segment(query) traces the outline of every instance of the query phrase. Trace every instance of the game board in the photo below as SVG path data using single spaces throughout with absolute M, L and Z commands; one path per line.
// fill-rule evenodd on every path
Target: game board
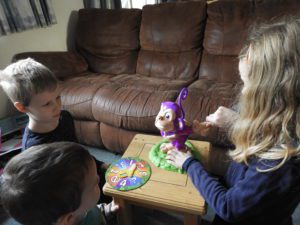
M 115 189 L 125 191 L 132 190 L 142 186 L 149 180 L 151 173 L 151 168 L 149 164 L 145 161 L 137 157 L 126 157 L 128 158 L 123 158 L 111 164 L 106 173 L 105 177 L 107 183 L 111 185 Z

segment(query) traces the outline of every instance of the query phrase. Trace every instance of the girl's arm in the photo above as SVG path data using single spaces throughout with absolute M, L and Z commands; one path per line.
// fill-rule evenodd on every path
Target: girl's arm
M 209 204 L 221 218 L 229 222 L 237 221 L 255 215 L 258 211 L 271 206 L 280 198 L 280 193 L 286 192 L 290 188 L 288 181 L 290 177 L 287 177 L 289 167 L 285 165 L 279 169 L 272 172 L 263 173 L 256 170 L 257 166 L 262 169 L 266 169 L 266 165 L 261 163 L 255 163 L 251 164 L 247 167 L 243 165 L 232 162 L 227 172 L 227 183 L 231 183 L 233 186 L 229 188 L 225 187 L 218 179 L 209 175 L 200 162 L 191 157 L 186 160 L 183 165 L 183 169 L 186 170 L 194 185 Z
M 186 153 L 170 150 L 166 158 L 167 162 L 186 171 L 191 179 L 194 185 L 208 203 L 222 219 L 231 222 L 238 221 L 245 218 L 252 217 L 258 213 L 258 210 L 263 210 L 276 204 L 281 194 L 290 191 L 292 184 L 290 181 L 296 175 L 291 173 L 291 167 L 287 163 L 278 169 L 271 172 L 258 172 L 256 168 L 267 169 L 276 165 L 277 161 L 266 161 L 260 162 L 252 160 L 247 166 L 232 161 L 225 176 L 226 186 L 215 177 L 211 176 L 204 168 L 200 162 L 191 156 L 189 152 Z M 298 167 L 296 173 L 300 181 L 300 173 Z

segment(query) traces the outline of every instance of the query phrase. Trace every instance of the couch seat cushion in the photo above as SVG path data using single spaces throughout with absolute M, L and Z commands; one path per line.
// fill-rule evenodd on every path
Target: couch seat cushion
M 92 100 L 94 95 L 100 87 L 105 85 L 110 79 L 113 75 L 102 74 L 98 74 L 87 72 L 78 76 L 68 79 L 62 82 L 62 94 L 61 92 L 63 109 L 65 109 L 69 111 L 75 119 L 80 120 L 94 120 L 92 112 Z
M 93 115 L 96 120 L 103 122 L 116 127 L 131 130 L 146 132 L 158 132 L 157 128 L 154 125 L 154 121 L 156 116 L 159 111 L 161 102 L 166 101 L 175 101 L 182 87 L 188 86 L 189 82 L 181 80 L 153 78 L 146 77 L 138 74 L 134 75 L 120 75 L 111 79 L 109 83 L 102 87 L 96 92 L 93 100 L 92 109 Z

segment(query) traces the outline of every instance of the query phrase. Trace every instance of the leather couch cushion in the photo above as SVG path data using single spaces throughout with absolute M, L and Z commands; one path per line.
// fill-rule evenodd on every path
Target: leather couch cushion
M 157 129 L 154 125 L 154 121 L 156 116 L 159 111 L 161 102 L 166 101 L 175 101 L 181 88 L 188 85 L 188 81 L 169 79 L 163 79 L 146 77 L 138 74 L 134 75 L 120 75 L 111 79 L 109 83 L 99 89 L 95 94 L 92 105 L 92 112 L 96 120 L 100 121 L 119 128 L 144 132 L 158 133 Z
M 79 143 L 91 146 L 104 147 L 101 137 L 100 132 L 100 122 L 96 121 L 84 121 L 74 120 L 75 129 L 76 133 L 77 139 Z
M 284 14 L 294 13 L 300 10 L 300 4 L 293 0 L 281 1 L 283 0 L 259 0 L 253 1 L 247 0 L 243 1 L 231 0 L 221 0 L 208 4 L 207 14 L 207 21 L 203 46 L 204 48 L 199 71 L 199 79 L 189 86 L 189 96 L 186 102 L 183 103 L 186 111 L 187 119 L 197 119 L 204 122 L 206 116 L 216 111 L 219 106 L 231 107 L 237 103 L 242 83 L 239 76 L 238 67 L 238 55 L 246 40 L 250 26 L 257 22 L 273 19 Z M 218 132 L 214 136 L 199 138 L 210 141 L 215 144 L 227 144 L 223 132 Z
M 92 113 L 92 102 L 94 95 L 100 87 L 105 85 L 114 75 L 100 74 L 102 75 L 88 72 L 76 77 L 68 79 L 62 82 L 62 94 L 61 92 L 63 109 L 68 110 L 76 120 L 95 120 L 95 119 Z
M 141 10 L 137 9 L 118 9 L 114 10 L 104 9 L 81 9 L 79 11 L 77 28 L 76 33 L 76 44 L 79 51 L 85 58 L 87 60 L 90 70 L 99 73 L 116 74 L 129 73 L 127 74 L 135 73 L 136 69 L 136 64 L 139 46 L 139 33 L 141 14 Z
M 216 82 L 205 79 L 199 79 L 188 87 L 189 92 L 188 97 L 182 104 L 185 111 L 186 119 L 191 120 L 196 119 L 200 121 L 205 121 L 206 116 L 216 111 L 219 106 L 232 107 L 236 102 L 235 100 L 239 94 L 241 86 L 239 82 L 237 83 L 226 83 Z
M 186 102 L 183 103 L 186 111 L 187 119 L 192 120 L 196 119 L 200 121 L 205 121 L 206 117 L 217 110 L 219 106 L 224 106 L 230 108 L 238 102 L 238 98 L 242 84 L 238 70 L 238 60 L 237 56 L 225 55 L 216 55 L 208 53 L 204 51 L 201 62 L 199 73 L 199 79 L 191 85 L 189 87 L 189 96 Z M 194 138 L 211 142 L 211 143 L 224 146 L 229 146 L 228 138 L 224 130 L 222 130 L 214 134 L 211 134 L 206 137 L 192 136 Z
M 24 59 L 28 57 L 30 57 L 41 63 L 47 67 L 55 74 L 57 78 L 61 79 L 79 74 L 84 72 L 88 70 L 88 66 L 84 58 L 80 55 L 75 52 L 23 52 L 25 53 L 20 53 L 15 55 L 13 59 L 13 61 Z
M 300 9 L 300 5 L 298 0 L 244 0 L 240 1 L 234 0 L 221 0 L 219 1 L 208 4 L 207 15 L 208 13 L 204 42 L 203 44 L 206 51 L 211 54 L 218 55 L 238 55 L 245 42 L 250 26 L 256 22 L 267 21 L 283 15 L 292 14 L 297 14 Z
M 100 127 L 101 137 L 103 141 L 103 143 L 106 148 L 106 149 L 110 149 L 112 152 L 117 153 L 123 154 L 134 137 L 137 133 L 137 132 L 122 129 L 111 126 L 101 122 Z
M 205 79 L 217 82 L 226 83 L 235 83 L 240 82 L 240 78 L 238 68 L 238 57 L 236 56 L 228 56 L 216 55 L 210 54 L 205 51 L 204 50 L 202 57 L 201 64 L 199 70 L 199 77 L 202 79 L 206 78 Z
M 237 97 L 239 96 L 241 85 L 239 82 L 235 83 L 227 82 L 216 82 L 212 80 L 200 79 L 189 86 L 189 92 L 188 97 L 182 104 L 185 111 L 186 119 L 192 121 L 196 119 L 199 121 L 205 121 L 207 116 L 217 110 L 219 106 L 224 106 L 228 108 L 232 108 L 237 102 Z M 224 132 L 228 129 L 217 130 L 217 132 L 211 133 L 204 137 L 197 135 L 193 135 L 189 138 L 207 141 L 212 142 L 210 143 L 225 146 L 230 146 L 226 132 Z
M 181 2 L 153 5 L 146 5 L 143 9 L 140 36 L 141 49 L 139 53 L 137 68 L 137 73 L 153 77 L 157 77 L 181 79 L 192 79 L 197 77 L 197 70 L 199 66 L 202 42 L 206 16 L 206 5 L 205 1 L 193 2 Z

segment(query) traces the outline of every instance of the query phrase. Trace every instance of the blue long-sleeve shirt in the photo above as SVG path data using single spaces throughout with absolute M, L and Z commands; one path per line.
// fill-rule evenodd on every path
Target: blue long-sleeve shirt
M 49 143 L 66 141 L 73 142 L 78 142 L 76 137 L 73 117 L 71 115 L 68 111 L 62 110 L 58 126 L 54 130 L 47 133 L 37 133 L 30 130 L 27 125 L 24 132 L 22 142 L 22 150 L 25 150 L 33 146 L 43 144 Z M 100 179 L 99 185 L 101 193 L 100 202 L 110 202 L 111 198 L 104 195 L 102 189 L 105 183 L 105 173 L 106 169 L 102 168 L 103 162 L 93 157 L 96 163 L 97 168 L 97 172 Z
M 31 147 L 36 145 L 55 142 L 60 141 L 64 141 L 77 142 L 77 139 L 75 133 L 74 122 L 72 117 L 70 113 L 67 111 L 62 110 L 61 113 L 58 126 L 54 130 L 47 133 L 37 133 L 30 130 L 27 125 L 24 132 L 22 142 L 22 150 L 24 150 Z
M 258 172 L 257 168 L 264 170 L 277 165 L 278 161 L 271 161 L 252 159 L 248 165 L 231 162 L 228 168 L 223 182 L 207 173 L 200 162 L 193 158 L 189 158 L 183 165 L 183 169 L 187 172 L 195 186 L 207 202 L 215 211 L 217 214 L 213 224 L 225 224 L 256 225 L 265 224 L 288 225 L 292 224 L 291 216 L 300 201 L 300 162 L 294 158 L 291 159 L 278 169 L 270 172 Z

